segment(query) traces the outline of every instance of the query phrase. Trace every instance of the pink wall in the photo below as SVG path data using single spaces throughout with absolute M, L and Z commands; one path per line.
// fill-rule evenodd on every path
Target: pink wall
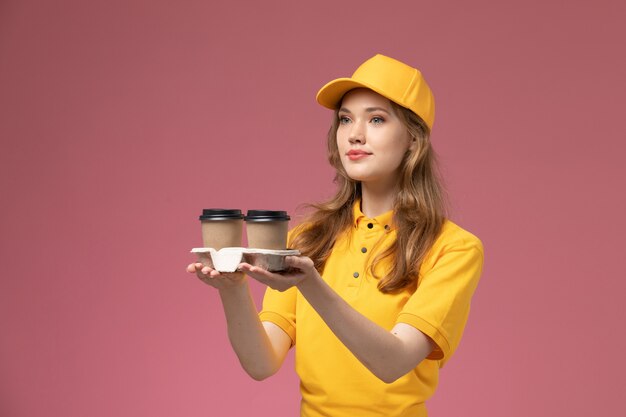
M 0 416 L 286 416 L 298 413 L 298 387 L 291 360 L 278 376 L 261 383 L 246 378 L 229 346 L 217 295 L 183 270 L 200 240 L 197 216 L 203 207 L 273 208 L 294 211 L 299 204 L 323 198 L 332 192 L 331 173 L 325 162 L 324 138 L 331 114 L 313 101 L 318 88 L 333 77 L 350 74 L 356 65 L 378 51 L 421 67 L 435 92 L 438 108 L 433 140 L 440 155 L 454 205 L 454 220 L 484 239 L 487 262 L 461 349 L 441 374 L 441 387 L 430 405 L 431 416 L 566 416 L 615 415 L 622 409 L 626 342 L 623 329 L 625 280 L 624 105 L 626 95 L 624 47 L 626 10 L 623 1 L 509 1 L 439 2 L 293 1 L 235 2 L 138 0 L 98 1 L 0 1 L 0 229 Z M 263 288 L 254 285 L 258 301 Z

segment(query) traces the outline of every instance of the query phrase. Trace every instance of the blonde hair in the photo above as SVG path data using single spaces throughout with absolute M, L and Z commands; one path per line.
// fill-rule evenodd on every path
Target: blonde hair
M 430 130 L 424 121 L 412 111 L 391 102 L 393 109 L 406 127 L 415 144 L 406 154 L 401 164 L 397 195 L 394 204 L 393 219 L 397 237 L 391 245 L 369 262 L 369 268 L 374 277 L 379 279 L 378 288 L 382 293 L 392 293 L 417 284 L 420 266 L 441 231 L 446 215 L 446 203 L 445 194 L 437 168 L 436 157 L 430 141 Z M 338 187 L 335 196 L 326 202 L 308 205 L 314 209 L 303 224 L 297 228 L 289 247 L 296 248 L 313 260 L 316 269 L 322 271 L 337 238 L 344 231 L 350 233 L 353 217 L 352 205 L 361 197 L 361 184 L 348 176 L 341 162 L 336 137 L 339 124 L 338 111 L 335 111 L 328 137 L 327 144 L 329 162 L 336 169 L 335 182 Z M 375 267 L 384 258 L 389 258 L 391 266 L 384 277 L 376 276 Z

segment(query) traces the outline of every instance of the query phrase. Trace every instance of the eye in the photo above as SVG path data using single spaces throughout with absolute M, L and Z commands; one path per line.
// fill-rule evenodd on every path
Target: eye
M 346 116 L 339 116 L 339 124 L 344 125 L 349 123 L 350 121 L 350 119 Z
M 371 123 L 376 124 L 381 124 L 385 121 L 384 120 L 382 117 L 376 116 L 371 119 Z

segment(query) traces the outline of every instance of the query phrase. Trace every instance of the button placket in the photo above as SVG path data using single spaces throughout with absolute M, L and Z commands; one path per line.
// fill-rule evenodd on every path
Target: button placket
M 374 221 L 368 221 L 367 223 L 362 223 L 353 245 L 354 250 L 359 251 L 361 255 L 359 259 L 358 263 L 352 273 L 352 281 L 357 282 L 361 282 L 360 278 L 364 278 L 365 276 L 366 263 L 368 256 L 367 256 L 370 249 L 374 243 L 375 239 L 378 234 L 377 230 L 378 224 Z
M 357 231 L 352 244 L 353 251 L 357 251 L 361 256 L 354 259 L 356 261 L 353 267 L 350 281 L 353 283 L 348 286 L 355 287 L 360 287 L 362 284 L 362 280 L 364 272 L 365 266 L 366 256 L 362 256 L 368 252 L 369 243 L 374 232 L 374 222 L 368 220 L 359 223 L 361 224 L 357 227 Z
M 358 271 L 354 271 L 352 275 L 354 279 L 356 279 L 360 277 L 360 273 Z M 361 253 L 365 254 L 367 252 L 367 248 L 364 246 L 362 246 L 360 250 L 361 252 Z M 362 265 L 364 265 L 364 260 L 359 263 Z

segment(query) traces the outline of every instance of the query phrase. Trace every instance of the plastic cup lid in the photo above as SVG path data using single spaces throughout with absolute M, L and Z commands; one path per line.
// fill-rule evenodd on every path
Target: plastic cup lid
M 247 214 L 244 221 L 255 222 L 283 221 L 289 221 L 290 218 L 286 211 L 259 210 L 248 210 Z
M 204 221 L 232 220 L 243 219 L 244 215 L 240 209 L 227 209 L 213 208 L 211 209 L 203 209 L 202 215 L 200 215 L 199 220 Z

